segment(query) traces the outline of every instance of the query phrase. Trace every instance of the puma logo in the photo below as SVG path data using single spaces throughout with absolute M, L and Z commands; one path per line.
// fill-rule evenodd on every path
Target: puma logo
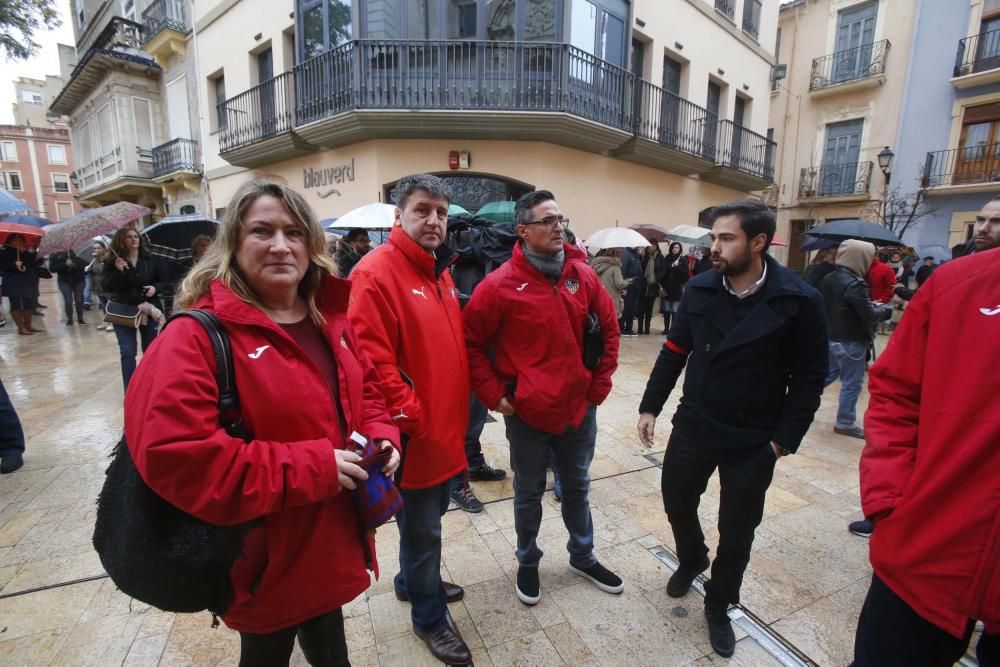
M 1000 305 L 999 305 L 992 309 L 984 308 L 980 308 L 981 313 L 987 316 L 994 316 L 1000 314 Z
M 425 287 L 421 286 L 420 290 L 415 289 L 411 289 L 411 291 L 414 295 L 418 295 L 425 299 L 426 301 L 427 297 L 424 291 Z
M 526 282 L 521 284 L 517 289 L 516 287 L 516 291 L 520 292 L 524 292 L 523 291 L 529 283 Z
M 246 354 L 248 357 L 255 360 L 260 358 L 264 351 L 270 347 L 269 345 L 265 345 L 257 348 L 255 352 Z

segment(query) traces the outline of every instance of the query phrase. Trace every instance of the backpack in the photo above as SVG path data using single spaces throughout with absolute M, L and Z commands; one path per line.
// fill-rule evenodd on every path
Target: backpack
M 458 291 L 460 303 L 464 308 L 476 286 L 490 273 L 511 258 L 514 246 L 518 239 L 513 223 L 494 223 L 484 218 L 468 214 L 460 214 L 453 216 L 449 216 L 447 228 L 447 244 L 458 254 L 458 258 L 452 268 L 452 277 Z

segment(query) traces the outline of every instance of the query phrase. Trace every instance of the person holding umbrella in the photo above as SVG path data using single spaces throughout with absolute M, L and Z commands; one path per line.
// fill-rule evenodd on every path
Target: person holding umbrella
M 11 315 L 17 326 L 19 335 L 30 335 L 43 331 L 32 326 L 32 316 L 37 302 L 39 281 L 43 267 L 42 262 L 33 248 L 29 248 L 26 237 L 20 233 L 8 236 L 0 257 L 0 269 L 3 279 L 3 293 L 10 301 Z
M 672 315 L 678 311 L 679 306 L 685 285 L 689 277 L 688 262 L 683 253 L 683 248 L 681 242 L 673 241 L 668 248 L 668 253 L 664 259 L 664 270 L 660 279 L 661 295 L 661 312 L 664 323 L 663 334 L 665 335 L 669 332 Z
M 58 276 L 57 284 L 63 299 L 67 326 L 73 326 L 73 308 L 75 303 L 78 325 L 84 325 L 84 291 L 86 271 L 86 264 L 72 249 L 64 253 L 56 253 L 49 256 L 49 270 Z

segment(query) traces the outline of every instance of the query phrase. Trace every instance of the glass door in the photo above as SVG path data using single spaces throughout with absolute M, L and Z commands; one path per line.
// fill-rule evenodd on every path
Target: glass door
M 834 68 L 834 82 L 848 81 L 866 76 L 871 64 L 872 48 L 877 10 L 877 1 L 843 11 L 839 15 Z

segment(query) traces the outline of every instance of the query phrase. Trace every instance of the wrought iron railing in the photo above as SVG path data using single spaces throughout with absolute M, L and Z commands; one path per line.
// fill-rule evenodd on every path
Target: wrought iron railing
M 143 43 L 147 43 L 164 29 L 170 29 L 182 33 L 187 33 L 190 29 L 185 21 L 183 7 L 181 0 L 155 0 L 142 12 L 142 29 Z
M 861 195 L 869 193 L 873 162 L 869 161 L 863 162 L 834 164 L 800 169 L 800 175 L 798 193 L 798 198 L 830 197 L 852 195 Z
M 993 69 L 1000 68 L 1000 30 L 993 30 L 959 40 L 954 73 L 956 77 Z
M 761 0 L 744 0 L 744 4 L 742 24 L 742 30 L 749 35 L 756 41 L 759 36 L 759 28 L 761 20 L 762 3 Z
M 1000 183 L 1000 144 L 987 144 L 933 152 L 929 152 L 926 157 L 922 179 L 923 187 L 934 187 L 954 185 L 965 185 L 985 183 Z
M 201 156 L 199 150 L 199 142 L 190 139 L 178 138 L 153 148 L 151 152 L 153 166 L 154 178 L 178 172 L 202 173 Z
M 715 0 L 715 9 L 722 14 L 731 20 L 735 20 L 735 10 L 736 0 Z
M 295 101 L 293 72 L 285 72 L 254 87 L 222 103 L 222 111 L 226 118 L 226 127 L 220 130 L 220 151 L 223 152 L 258 142 L 291 130 L 294 126 L 295 116 L 294 111 Z
M 706 143 L 706 127 L 715 125 L 717 121 L 707 110 L 685 99 L 647 81 L 637 80 L 635 135 L 695 155 L 703 156 Z M 714 157 L 714 149 L 709 153 Z
M 886 61 L 890 43 L 887 39 L 827 55 L 813 60 L 810 82 L 810 90 L 816 90 L 885 73 Z
M 723 120 L 718 123 L 717 147 L 718 145 L 717 163 L 773 181 L 774 160 L 776 152 L 776 142 L 728 120 Z

